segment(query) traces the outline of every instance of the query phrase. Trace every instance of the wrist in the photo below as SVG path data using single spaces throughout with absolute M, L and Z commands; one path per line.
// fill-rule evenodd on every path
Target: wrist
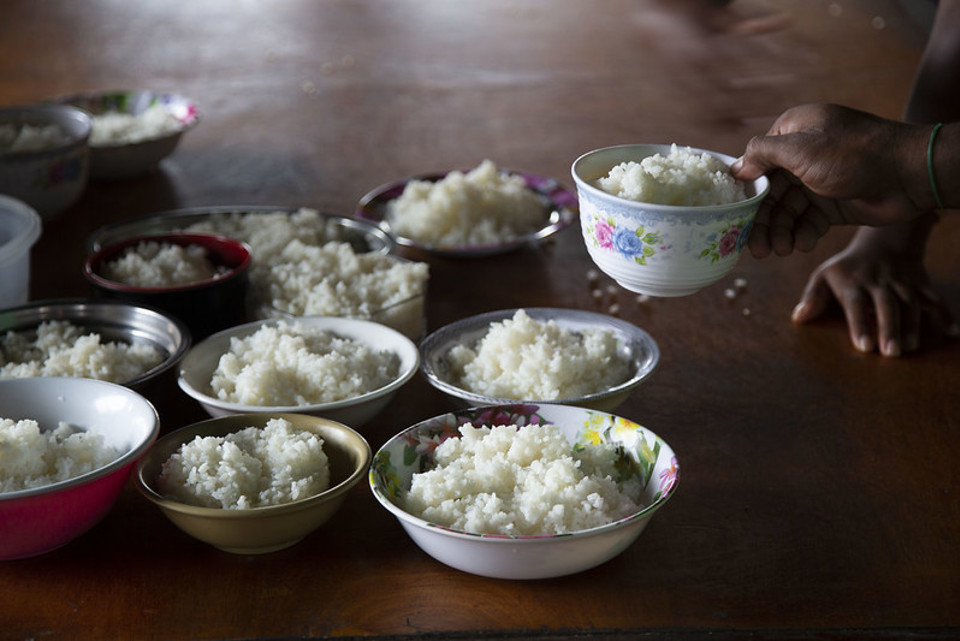
M 899 170 L 904 192 L 919 211 L 932 211 L 954 209 L 960 206 L 960 194 L 950 171 L 960 158 L 955 150 L 960 141 L 960 131 L 954 123 L 940 125 L 905 126 L 898 147 L 901 151 L 897 155 L 901 163 Z
M 938 191 L 940 182 L 931 182 L 939 179 L 935 164 L 935 154 L 929 153 L 936 151 L 936 144 L 931 148 L 931 138 L 935 144 L 937 140 L 930 135 L 935 133 L 933 125 L 901 125 L 894 156 L 899 165 L 897 171 L 903 192 L 918 211 L 924 212 L 938 210 L 938 197 L 943 198 L 935 193 L 935 184 Z

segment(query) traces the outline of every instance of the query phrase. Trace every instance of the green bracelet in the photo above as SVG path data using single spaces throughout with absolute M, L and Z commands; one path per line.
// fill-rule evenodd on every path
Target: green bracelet
M 927 166 L 929 179 L 934 198 L 938 209 L 945 209 L 939 193 L 936 182 L 933 169 L 933 152 L 934 142 L 937 134 L 942 127 L 944 123 L 937 123 L 933 128 L 929 139 L 927 151 Z

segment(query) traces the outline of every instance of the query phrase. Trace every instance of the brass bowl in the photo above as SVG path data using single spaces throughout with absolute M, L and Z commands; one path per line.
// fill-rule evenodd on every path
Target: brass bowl
M 137 465 L 136 478 L 138 488 L 145 497 L 159 507 L 163 514 L 180 529 L 191 536 L 224 551 L 237 554 L 263 554 L 281 550 L 294 545 L 329 520 L 342 504 L 348 491 L 366 475 L 371 458 L 371 449 L 366 440 L 354 430 L 337 422 L 308 415 L 281 413 L 255 413 L 224 416 L 186 426 L 158 440 Z M 321 436 L 324 442 L 323 449 L 328 458 L 330 469 L 330 487 L 321 493 L 289 503 L 246 509 L 228 509 L 194 506 L 167 498 L 158 491 L 156 483 L 163 463 L 183 444 L 199 436 L 223 436 L 250 427 L 262 428 L 272 418 L 283 418 L 299 429 L 311 431 Z

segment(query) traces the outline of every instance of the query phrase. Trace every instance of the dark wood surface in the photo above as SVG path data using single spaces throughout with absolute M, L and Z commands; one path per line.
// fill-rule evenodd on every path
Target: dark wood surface
M 62 549 L 37 558 L 0 563 L 0 639 L 263 639 L 362 636 L 486 639 L 928 639 L 960 636 L 960 488 L 956 460 L 960 437 L 960 344 L 933 341 L 918 355 L 893 361 L 852 351 L 840 315 L 798 328 L 788 318 L 811 269 L 844 244 L 850 230 L 835 229 L 812 254 L 758 261 L 746 255 L 727 280 L 688 298 L 642 302 L 605 279 L 589 282 L 591 264 L 575 226 L 544 245 L 500 257 L 465 260 L 431 259 L 428 328 L 494 309 L 541 305 L 611 312 L 650 331 L 663 352 L 659 370 L 618 411 L 663 436 L 677 452 L 684 471 L 678 493 L 628 551 L 600 568 L 565 578 L 533 582 L 491 580 L 451 570 L 421 553 L 361 483 L 332 521 L 291 549 L 262 557 L 230 556 L 185 536 L 129 486 L 111 514 L 92 531 Z M 367 190 L 401 176 L 476 165 L 484 158 L 571 184 L 569 164 L 588 149 L 626 142 L 678 142 L 736 154 L 780 112 L 796 103 L 830 99 L 896 117 L 903 108 L 925 32 L 895 1 L 747 0 L 730 5 L 734 15 L 759 19 L 715 28 L 640 0 L 392 0 L 130 2 L 126 0 L 5 0 L 0 6 L 0 105 L 18 104 L 86 90 L 139 87 L 180 92 L 199 102 L 202 120 L 155 173 L 132 181 L 90 184 L 79 204 L 47 224 L 33 255 L 33 299 L 88 295 L 80 270 L 86 236 L 105 223 L 178 208 L 211 205 L 302 205 L 347 215 Z M 374 448 L 402 428 L 451 406 L 418 376 L 363 432 Z M 960 313 L 960 220 L 941 222 L 928 250 L 934 284 Z M 160 409 L 166 431 L 205 416 L 185 396 L 173 395 Z M 733 300 L 723 294 L 736 277 L 747 287 Z

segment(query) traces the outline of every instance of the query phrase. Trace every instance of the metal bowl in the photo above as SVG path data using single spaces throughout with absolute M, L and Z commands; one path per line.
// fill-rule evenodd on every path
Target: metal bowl
M 279 206 L 211 206 L 176 210 L 99 227 L 88 239 L 87 248 L 91 253 L 113 244 L 135 237 L 183 230 L 195 224 L 209 222 L 219 216 L 238 213 L 263 214 L 274 212 L 285 212 L 291 215 L 304 208 Z M 357 253 L 377 252 L 388 254 L 395 248 L 395 241 L 389 234 L 373 223 L 330 213 L 317 212 L 326 227 L 325 231 L 332 234 L 330 239 L 349 243 Z
M 37 302 L 0 311 L 0 335 L 12 331 L 33 331 L 44 321 L 64 321 L 88 330 L 97 332 L 105 341 L 148 344 L 159 350 L 164 355 L 163 362 L 131 380 L 116 382 L 141 393 L 151 390 L 157 379 L 174 369 L 189 349 L 192 339 L 188 329 L 180 320 L 152 309 L 114 302 L 79 299 L 55 299 Z
M 474 346 L 484 338 L 493 323 L 511 319 L 518 310 L 514 309 L 495 311 L 463 319 L 441 328 L 427 336 L 421 344 L 421 371 L 431 385 L 455 399 L 463 406 L 478 406 L 508 404 L 520 402 L 533 403 L 554 403 L 579 406 L 602 411 L 612 411 L 628 398 L 631 393 L 654 372 L 659 362 L 660 353 L 657 343 L 647 332 L 624 320 L 601 314 L 580 310 L 545 308 L 525 308 L 525 312 L 536 322 L 555 322 L 563 329 L 578 333 L 586 329 L 611 331 L 616 336 L 619 356 L 629 363 L 629 376 L 619 384 L 586 396 L 547 399 L 527 398 L 499 398 L 476 393 L 460 386 L 451 369 L 448 354 L 455 345 Z

